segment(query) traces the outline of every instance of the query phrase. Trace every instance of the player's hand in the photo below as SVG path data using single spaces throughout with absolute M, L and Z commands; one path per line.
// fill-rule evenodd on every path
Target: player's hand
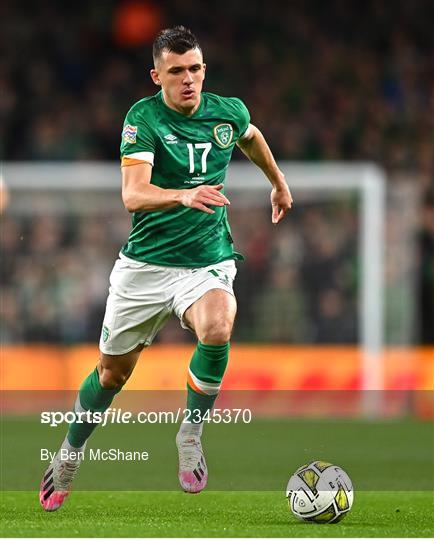
M 206 213 L 211 214 L 216 213 L 208 206 L 224 206 L 230 204 L 229 200 L 220 192 L 224 186 L 222 183 L 215 186 L 202 185 L 192 189 L 182 190 L 181 200 L 181 204 L 187 207 L 194 208 Z
M 272 207 L 272 223 L 275 224 L 279 223 L 281 221 L 292 206 L 293 200 L 289 188 L 286 183 L 285 183 L 277 188 L 275 186 L 272 190 L 270 198 Z

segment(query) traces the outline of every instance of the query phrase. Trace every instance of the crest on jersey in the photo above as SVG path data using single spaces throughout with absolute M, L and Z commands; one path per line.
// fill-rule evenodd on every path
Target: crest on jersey
M 126 143 L 135 144 L 136 142 L 137 134 L 137 130 L 138 130 L 137 126 L 133 126 L 128 124 L 124 126 L 122 133 L 122 137 L 124 142 Z
M 223 123 L 215 126 L 213 130 L 215 140 L 219 146 L 223 148 L 227 148 L 231 144 L 233 137 L 233 128 L 231 124 L 227 123 Z
M 110 332 L 109 328 L 105 325 L 104 324 L 102 330 L 102 334 L 103 342 L 105 343 L 107 342 L 110 336 Z

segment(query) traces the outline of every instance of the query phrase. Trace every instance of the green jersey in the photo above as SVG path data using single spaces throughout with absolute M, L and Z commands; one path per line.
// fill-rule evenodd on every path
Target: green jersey
M 131 108 L 126 117 L 122 133 L 121 156 L 123 165 L 146 161 L 153 165 L 151 183 L 165 189 L 192 189 L 200 185 L 217 185 L 225 181 L 226 172 L 236 141 L 245 134 L 250 122 L 249 112 L 241 100 L 237 98 L 228 98 L 202 92 L 200 106 L 192 116 L 186 116 L 166 106 L 161 91 L 154 96 L 142 99 Z M 162 211 L 134 212 L 132 220 L 132 228 L 128 241 L 122 248 L 122 253 L 133 259 L 166 266 L 201 267 L 231 259 L 243 259 L 242 255 L 234 251 L 226 207 L 213 207 L 214 215 L 180 205 L 172 209 Z

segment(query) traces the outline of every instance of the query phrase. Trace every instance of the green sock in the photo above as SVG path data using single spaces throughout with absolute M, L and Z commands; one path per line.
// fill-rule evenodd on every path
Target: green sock
M 227 365 L 230 345 L 229 343 L 222 345 L 208 345 L 204 344 L 199 341 L 190 363 L 187 390 L 187 407 L 191 412 L 189 420 L 194 423 L 200 423 L 207 412 L 211 410 L 217 397 L 221 384 L 222 379 Z
M 120 388 L 114 389 L 107 389 L 102 387 L 99 380 L 99 375 L 96 367 L 95 370 L 85 379 L 80 388 L 75 409 L 76 412 L 82 411 L 103 412 L 108 409 L 113 400 L 115 395 L 120 391 Z M 75 448 L 81 448 L 98 424 L 85 422 L 79 422 L 71 423 L 67 435 L 68 442 Z

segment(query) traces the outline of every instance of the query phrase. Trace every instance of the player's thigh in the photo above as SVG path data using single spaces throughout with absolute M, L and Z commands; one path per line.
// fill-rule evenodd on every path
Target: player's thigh
M 155 336 L 164 325 L 170 315 L 170 310 L 167 305 L 168 301 L 166 292 L 171 279 L 170 272 L 155 266 L 123 258 L 116 262 L 110 277 L 110 289 L 105 312 L 99 347 L 102 354 L 108 357 L 126 357 L 128 353 L 136 351 L 138 346 L 151 344 Z
M 229 340 L 232 331 L 237 309 L 237 303 L 234 295 L 220 288 L 216 288 L 208 291 L 185 311 L 184 315 L 184 319 L 188 326 L 194 330 L 199 340 L 205 342 L 224 342 Z

